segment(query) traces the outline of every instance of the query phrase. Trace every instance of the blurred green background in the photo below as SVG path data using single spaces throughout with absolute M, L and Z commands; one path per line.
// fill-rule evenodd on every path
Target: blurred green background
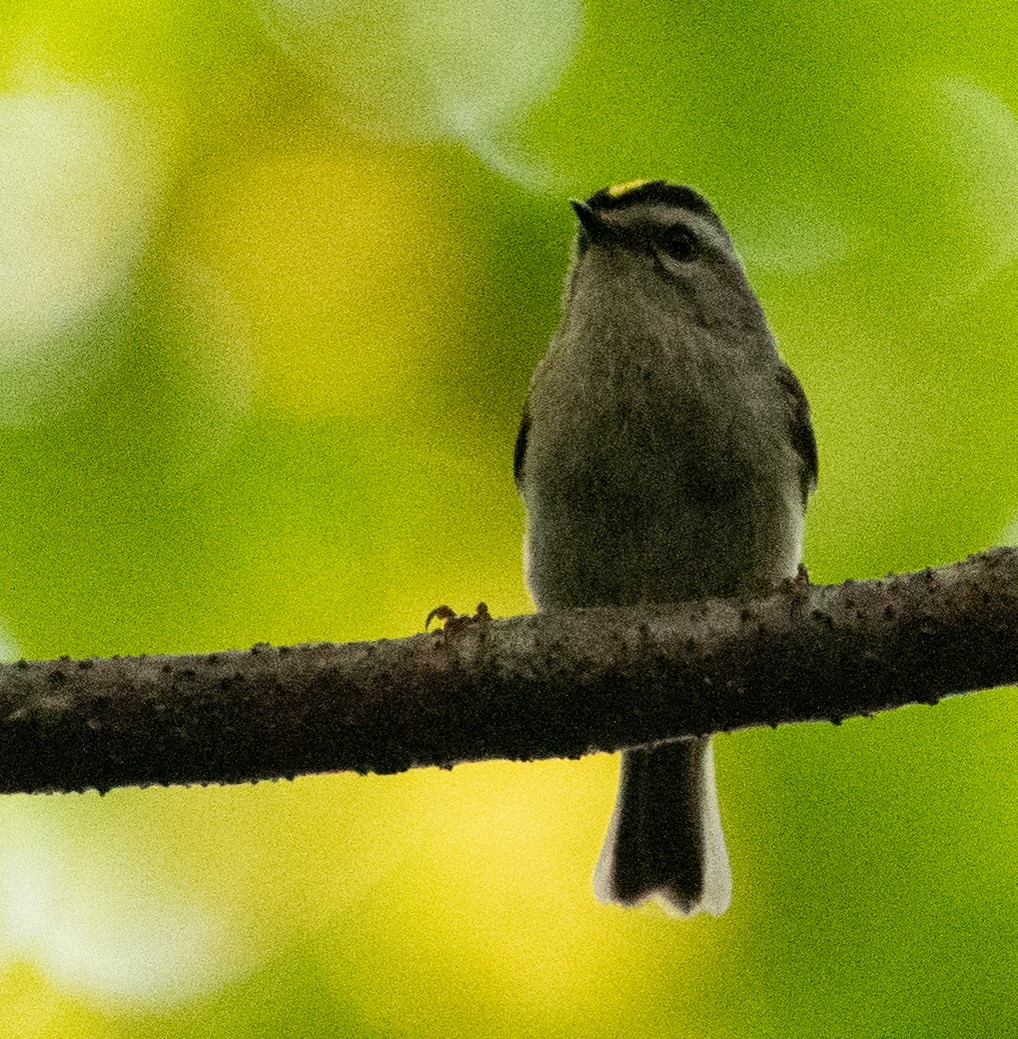
M 530 372 L 554 325 L 573 221 L 566 198 L 634 177 L 669 177 L 705 190 L 728 224 L 781 345 L 812 399 L 822 477 L 808 517 L 807 558 L 813 580 L 831 582 L 946 562 L 1014 536 L 1018 501 L 1018 122 L 1018 6 L 1006 4 L 585 3 L 575 0 L 255 0 L 209 4 L 195 0 L 7 0 L 0 14 L 0 639 L 7 657 L 189 651 L 413 634 L 437 602 L 513 615 L 531 608 L 521 577 L 522 510 L 511 481 L 511 450 Z M 735 734 L 717 739 L 720 792 L 735 879 L 733 907 L 724 918 L 674 922 L 653 906 L 629 913 L 596 904 L 589 880 L 614 798 L 616 759 L 472 766 L 389 777 L 337 776 L 223 789 L 133 790 L 0 801 L 0 1033 L 6 1039 L 467 1036 L 791 1037 L 1013 1035 L 1018 1028 L 1018 723 L 1010 694 L 997 691 L 864 721 Z

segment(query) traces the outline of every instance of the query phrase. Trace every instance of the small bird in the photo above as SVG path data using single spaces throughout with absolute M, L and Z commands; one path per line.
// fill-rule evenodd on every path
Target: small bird
M 780 358 L 763 313 L 719 216 L 703 196 L 691 188 L 655 179 L 607 187 L 583 202 L 570 202 L 580 223 L 563 294 L 561 320 L 531 381 L 515 448 L 515 478 L 526 507 L 525 573 L 538 609 L 668 603 L 705 597 L 765 594 L 800 568 L 805 508 L 817 480 L 817 451 L 807 400 L 798 379 Z M 719 812 L 711 740 L 707 737 L 673 741 L 623 752 L 618 800 L 594 877 L 600 900 L 632 907 L 654 897 L 675 915 L 722 914 L 730 904 L 732 880 Z

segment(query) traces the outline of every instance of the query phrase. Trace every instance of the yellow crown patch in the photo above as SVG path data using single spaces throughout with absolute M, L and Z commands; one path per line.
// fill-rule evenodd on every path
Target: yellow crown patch
M 645 179 L 636 179 L 631 181 L 611 186 L 606 189 L 608 195 L 613 198 L 618 198 L 625 194 L 637 189 L 650 182 Z

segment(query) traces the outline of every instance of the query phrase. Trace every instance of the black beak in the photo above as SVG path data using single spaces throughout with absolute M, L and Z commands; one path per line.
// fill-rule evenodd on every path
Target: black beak
M 584 202 L 571 198 L 570 203 L 576 213 L 581 229 L 580 234 L 582 244 L 594 244 L 605 240 L 608 234 L 608 227 L 596 210 Z

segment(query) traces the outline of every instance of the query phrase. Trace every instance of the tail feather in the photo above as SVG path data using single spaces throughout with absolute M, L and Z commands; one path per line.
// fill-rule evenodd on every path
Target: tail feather
M 595 889 L 600 900 L 634 906 L 656 895 L 667 908 L 687 917 L 703 911 L 715 916 L 722 914 L 730 903 L 732 881 L 718 807 L 712 748 L 710 738 L 678 741 L 648 749 L 631 750 L 623 753 L 619 793 L 609 832 L 595 874 Z

